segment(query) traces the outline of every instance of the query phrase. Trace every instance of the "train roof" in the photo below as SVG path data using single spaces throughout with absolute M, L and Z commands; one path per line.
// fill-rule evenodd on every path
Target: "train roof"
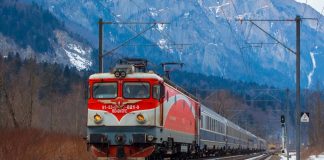
M 233 128 L 245 133 L 246 133 L 246 134 L 263 141 L 265 142 L 265 140 L 259 137 L 258 137 L 250 132 L 242 128 L 238 125 L 222 116 L 211 109 L 203 105 L 201 105 L 201 110 L 202 112 L 206 112 L 210 115 L 214 117 L 215 117 Z
M 188 92 L 184 89 L 180 87 L 170 80 L 166 78 L 163 78 L 164 82 L 165 82 L 176 89 L 180 91 L 184 94 L 196 101 L 198 102 L 199 101 L 195 96 Z
M 222 120 L 221 121 L 226 123 L 227 119 L 214 111 L 211 109 L 203 105 L 201 105 L 201 112 L 205 112 L 212 116 L 217 118 L 218 120 Z
M 138 73 L 133 73 L 127 74 L 125 78 L 146 78 L 156 79 L 162 82 L 163 78 L 153 72 L 149 72 L 145 73 L 141 72 L 136 72 Z M 89 78 L 90 79 L 99 79 L 112 78 L 116 78 L 114 74 L 110 73 L 94 73 L 96 74 L 92 74 Z

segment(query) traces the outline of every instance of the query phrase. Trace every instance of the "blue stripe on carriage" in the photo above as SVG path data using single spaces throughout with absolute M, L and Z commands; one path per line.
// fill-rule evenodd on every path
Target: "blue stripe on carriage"
M 200 130 L 200 138 L 206 140 L 212 141 L 225 142 L 225 136 L 223 135 L 208 131 L 204 130 Z

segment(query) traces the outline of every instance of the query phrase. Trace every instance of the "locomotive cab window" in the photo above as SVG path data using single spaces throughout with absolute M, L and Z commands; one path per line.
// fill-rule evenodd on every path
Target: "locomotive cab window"
M 150 87 L 149 83 L 145 82 L 125 82 L 123 85 L 123 97 L 126 98 L 149 98 L 150 96 Z
M 96 98 L 116 98 L 117 96 L 117 83 L 95 83 L 93 86 L 93 97 Z
M 160 85 L 154 85 L 153 88 L 153 98 L 158 99 L 158 101 L 161 97 L 161 89 Z

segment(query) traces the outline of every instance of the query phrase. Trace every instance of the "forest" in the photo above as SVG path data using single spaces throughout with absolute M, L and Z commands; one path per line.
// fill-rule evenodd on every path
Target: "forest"
M 89 73 L 85 71 L 79 72 L 75 68 L 71 68 L 57 64 L 43 63 L 37 63 L 35 59 L 28 59 L 22 60 L 17 52 L 16 54 L 11 53 L 6 58 L 0 57 L 0 137 L 2 140 L 0 147 L 0 159 L 28 159 L 32 160 L 39 159 L 73 159 L 77 156 L 81 159 L 87 160 L 93 158 L 91 154 L 86 151 L 86 144 L 83 139 L 86 132 L 86 119 L 87 115 L 86 98 L 86 79 Z

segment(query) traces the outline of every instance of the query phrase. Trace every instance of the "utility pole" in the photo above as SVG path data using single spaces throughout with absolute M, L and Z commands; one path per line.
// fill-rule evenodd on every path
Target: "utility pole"
M 289 89 L 287 89 L 286 92 L 286 116 L 285 131 L 285 140 L 286 148 L 287 160 L 289 160 L 289 145 L 288 134 L 288 130 L 289 114 Z
M 103 73 L 103 21 L 100 17 L 98 24 L 99 28 L 99 39 L 98 46 L 99 44 L 98 48 L 99 52 L 98 56 L 99 64 L 99 73 Z
M 301 17 L 297 15 L 295 20 L 296 22 L 296 123 L 297 121 L 296 130 L 296 160 L 300 160 L 300 27 Z

